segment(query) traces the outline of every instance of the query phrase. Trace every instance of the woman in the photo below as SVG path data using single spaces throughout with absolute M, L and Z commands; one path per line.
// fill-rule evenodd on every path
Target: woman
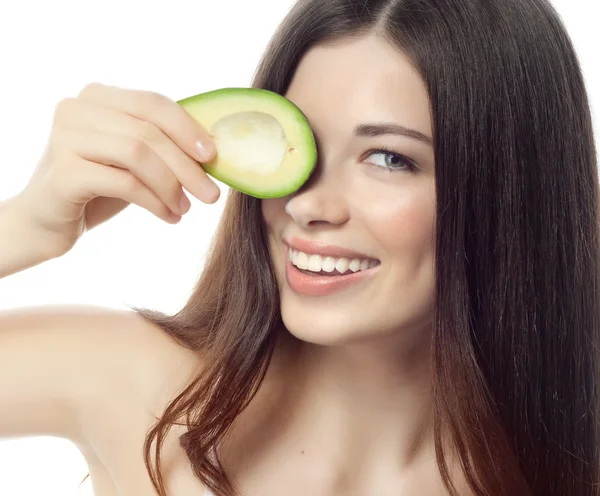
M 556 12 L 544 0 L 306 0 L 298 2 L 275 34 L 258 69 L 253 85 L 284 94 L 306 114 L 318 140 L 319 160 L 314 174 L 300 190 L 286 198 L 259 200 L 232 190 L 197 288 L 180 312 L 171 316 L 143 309 L 125 313 L 100 309 L 24 310 L 2 313 L 0 340 L 0 435 L 50 434 L 73 439 L 88 461 L 96 495 L 156 494 L 273 495 L 598 495 L 598 435 L 599 263 L 597 165 L 588 100 L 576 54 Z M 205 203 L 214 203 L 219 194 L 198 165 L 216 153 L 208 135 L 175 103 L 161 95 L 91 84 L 77 97 L 59 103 L 47 151 L 27 187 L 0 207 L 0 272 L 5 276 L 66 253 L 83 233 L 134 202 L 172 223 L 189 209 L 181 185 Z M 355 268 L 337 284 L 309 272 L 348 269 Z

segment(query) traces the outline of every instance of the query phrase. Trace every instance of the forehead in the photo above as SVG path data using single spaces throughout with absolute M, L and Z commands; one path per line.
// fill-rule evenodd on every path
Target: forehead
M 400 51 L 375 34 L 362 37 L 338 41 L 334 44 L 313 47 L 304 55 L 294 75 L 286 96 L 300 107 L 310 119 L 325 125 L 323 121 L 344 119 L 351 120 L 352 125 L 359 122 L 393 121 L 413 127 L 424 133 L 431 134 L 429 101 L 424 84 L 410 60 Z

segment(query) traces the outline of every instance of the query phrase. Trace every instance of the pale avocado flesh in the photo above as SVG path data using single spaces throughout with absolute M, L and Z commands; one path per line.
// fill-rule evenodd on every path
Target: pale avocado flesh
M 213 161 L 200 164 L 208 174 L 237 190 L 258 198 L 276 198 L 288 195 L 296 191 L 308 180 L 316 165 L 317 151 L 313 132 L 306 117 L 297 106 L 281 95 L 270 91 L 254 88 L 223 88 L 182 99 L 177 102 L 209 133 L 217 149 L 217 156 Z

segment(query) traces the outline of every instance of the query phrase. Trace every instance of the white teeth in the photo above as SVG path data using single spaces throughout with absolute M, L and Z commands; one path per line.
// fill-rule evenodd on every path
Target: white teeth
M 320 255 L 312 255 L 309 257 L 309 261 L 308 270 L 318 272 L 321 270 L 322 258 Z
M 309 266 L 309 261 L 308 256 L 306 253 L 302 252 L 298 252 L 298 254 L 297 261 L 293 263 L 299 268 L 304 270 L 308 270 Z
M 293 265 L 301 269 L 316 272 L 324 271 L 329 272 L 336 270 L 341 273 L 347 272 L 350 269 L 353 273 L 362 270 L 366 270 L 379 264 L 378 260 L 364 259 L 350 259 L 346 257 L 336 258 L 329 256 L 312 255 L 292 249 L 288 249 L 288 256 Z
M 347 271 L 349 266 L 349 259 L 345 257 L 342 257 L 336 261 L 336 265 L 335 267 L 338 272 L 343 273 Z
M 326 272 L 332 272 L 336 267 L 336 260 L 332 257 L 328 256 L 323 259 L 322 266 L 322 270 Z
M 349 268 L 351 271 L 356 272 L 360 270 L 360 260 L 358 259 L 353 259 L 350 261 Z

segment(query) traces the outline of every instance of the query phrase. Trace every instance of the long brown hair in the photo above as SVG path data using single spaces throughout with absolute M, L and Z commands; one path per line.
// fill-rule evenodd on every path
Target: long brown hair
M 301 0 L 293 7 L 275 34 L 258 67 L 252 84 L 284 95 L 302 55 L 312 46 L 376 31 L 409 56 L 424 81 L 430 99 L 434 141 L 436 193 L 436 275 L 433 341 L 433 381 L 436 457 L 447 489 L 456 496 L 441 441 L 442 426 L 449 433 L 468 483 L 475 494 L 501 496 L 553 495 L 586 496 L 599 495 L 599 398 L 600 300 L 599 192 L 596 155 L 588 99 L 576 53 L 556 11 L 544 0 Z M 220 464 L 215 448 L 261 385 L 275 346 L 277 330 L 282 328 L 277 285 L 267 245 L 260 201 L 231 189 L 199 281 L 186 305 L 174 315 L 135 308 L 183 345 L 203 355 L 205 368 L 169 406 L 149 433 L 144 446 L 145 463 L 159 495 L 167 496 L 160 470 L 160 446 L 170 426 L 184 419 L 189 430 L 179 438 L 196 475 L 218 496 L 239 494 Z M 153 440 L 156 468 L 151 462 Z

